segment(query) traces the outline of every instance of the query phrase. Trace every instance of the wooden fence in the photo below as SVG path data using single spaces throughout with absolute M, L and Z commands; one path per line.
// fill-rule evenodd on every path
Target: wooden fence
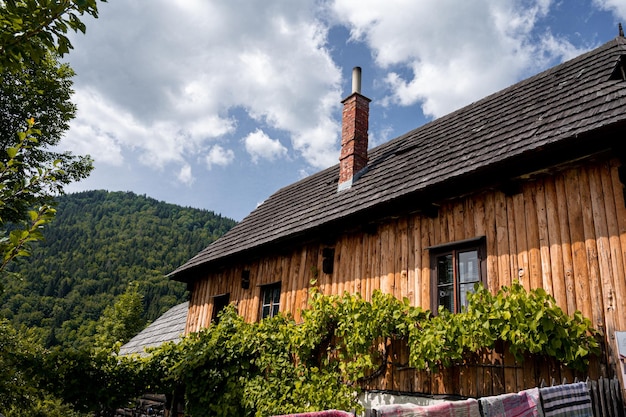
M 622 392 L 618 378 L 609 379 L 607 378 L 601 378 L 597 380 L 588 380 L 587 383 L 591 393 L 594 415 L 596 417 L 626 417 L 626 412 L 623 401 Z

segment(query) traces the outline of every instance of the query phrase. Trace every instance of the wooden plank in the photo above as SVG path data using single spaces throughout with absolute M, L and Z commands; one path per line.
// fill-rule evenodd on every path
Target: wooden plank
M 317 266 L 319 262 L 320 248 L 316 246 L 317 247 L 311 247 L 307 252 L 307 258 L 305 272 L 305 276 L 308 281 L 314 280 L 316 276 L 317 270 Z M 308 299 L 309 295 L 308 292 L 305 294 L 307 298 L 307 306 L 308 304 Z
M 289 267 L 288 264 L 288 257 L 278 255 L 276 261 L 276 263 L 279 267 L 276 272 L 275 278 L 281 282 L 281 294 L 279 302 L 279 311 L 283 313 L 286 312 L 287 305 L 289 294 L 289 280 L 287 276 Z
M 557 175 L 555 182 L 557 205 L 557 209 L 559 221 L 559 227 L 561 239 L 561 246 L 563 257 L 563 261 L 565 284 L 565 291 L 567 307 L 567 313 L 572 316 L 576 310 L 576 301 L 574 275 L 574 268 L 572 254 L 570 235 L 570 228 L 566 195 L 565 188 L 565 183 L 563 175 Z
M 361 282 L 362 290 L 362 295 L 366 301 L 371 301 L 372 288 L 373 282 L 373 276 L 372 265 L 373 261 L 372 256 L 372 249 L 374 237 L 372 236 L 376 236 L 369 233 L 365 233 L 364 236 L 363 253 L 364 251 L 363 262 L 363 278 Z
M 500 281 L 498 265 L 497 234 L 497 225 L 495 211 L 495 197 L 494 193 L 488 193 L 485 197 L 485 230 L 486 240 L 487 262 L 487 286 L 491 293 L 496 293 L 500 286 Z
M 519 193 L 512 196 L 512 200 L 514 213 L 514 220 L 515 237 L 517 252 L 517 272 L 514 276 L 517 278 L 527 291 L 532 288 L 530 273 L 530 269 L 527 232 L 530 225 L 527 224 L 526 217 L 526 207 L 524 194 Z
M 448 243 L 454 240 L 454 226 L 452 213 L 453 207 L 451 203 L 446 203 L 441 206 L 439 219 L 440 221 L 440 243 Z
M 491 372 L 492 380 L 492 392 L 495 396 L 505 392 L 504 375 L 503 358 L 502 354 L 494 350 L 491 352 L 492 364 Z
M 324 276 L 327 284 L 324 292 L 326 295 L 337 294 L 337 284 L 338 276 L 341 275 L 344 267 L 344 262 L 350 257 L 345 251 L 344 245 L 345 237 L 343 237 L 338 239 L 335 245 L 335 254 L 336 264 L 332 274 L 323 273 L 323 248 L 320 248 L 319 270 L 321 275 Z
M 260 305 L 261 286 L 265 283 L 266 279 L 265 277 L 271 273 L 269 259 L 258 260 L 256 268 L 257 272 L 253 281 L 251 272 L 251 289 L 253 292 L 253 296 L 248 309 L 248 315 L 245 319 L 249 322 L 254 322 L 259 321 L 260 317 L 259 313 Z
M 191 294 L 185 330 L 185 335 L 195 331 L 195 327 L 197 315 L 197 306 L 199 294 L 200 293 L 199 288 L 203 281 L 200 280 L 192 283 L 190 287 L 190 292 Z
M 392 230 L 392 226 L 390 224 L 383 226 L 383 230 L 381 242 L 381 292 L 388 294 L 394 294 L 395 284 L 395 275 L 394 271 L 395 263 L 395 236 Z
M 395 273 L 396 281 L 395 296 L 401 300 L 409 295 L 408 284 L 408 271 L 409 267 L 408 262 L 409 242 L 408 229 L 409 225 L 407 217 L 403 217 L 398 220 L 396 232 L 397 237 L 395 260 L 396 258 Z
M 422 217 L 420 221 L 421 247 L 421 266 L 420 270 L 421 288 L 421 292 L 419 306 L 426 310 L 430 309 L 431 305 L 431 282 L 430 259 L 430 253 L 426 248 L 432 245 L 432 236 L 434 232 L 434 223 L 433 219 Z
M 526 360 L 522 363 L 517 363 L 518 375 L 517 382 L 518 380 L 518 391 L 521 390 L 536 387 L 541 383 L 536 372 L 536 365 L 535 361 L 531 360 Z
M 234 267 L 230 268 L 225 271 L 227 276 L 225 290 L 217 294 L 222 294 L 229 293 L 229 303 L 242 299 L 243 293 L 241 286 L 241 272 L 243 268 L 243 265 L 239 264 Z M 211 315 L 212 318 L 212 312 Z
M 409 247 L 407 248 L 408 256 L 407 260 L 408 276 L 408 298 L 411 306 L 419 305 L 421 292 L 419 278 L 420 280 L 421 252 L 420 225 L 420 221 L 419 217 L 414 215 L 409 219 L 408 228 L 408 243 Z
M 602 166 L 600 173 L 604 198 L 610 249 L 611 251 L 611 265 L 613 272 L 613 288 L 612 307 L 616 313 L 615 315 L 616 319 L 615 323 L 618 329 L 626 329 L 626 318 L 621 316 L 618 312 L 624 300 L 620 300 L 620 295 L 621 281 L 623 281 L 625 276 L 624 268 L 623 255 L 621 248 L 620 234 L 617 217 L 617 212 L 615 204 L 615 194 L 613 190 L 613 184 L 608 163 Z
M 519 273 L 518 258 L 516 227 L 517 220 L 514 208 L 513 196 L 506 196 L 506 218 L 509 246 L 509 271 L 511 283 L 515 280 L 518 280 Z
M 304 246 L 298 253 L 299 257 L 295 266 L 294 271 L 297 286 L 295 294 L 294 307 L 294 312 L 293 312 L 295 323 L 302 323 L 302 312 L 306 307 L 306 302 L 309 285 L 307 281 L 306 267 L 307 261 L 307 254 L 310 249 L 309 246 Z
M 205 285 L 200 306 L 197 327 L 198 325 L 198 330 L 207 327 L 206 321 L 206 317 L 208 313 L 209 307 L 209 296 L 213 291 L 212 287 L 214 287 L 216 282 L 219 278 L 219 274 L 214 274 L 211 278 L 206 280 L 206 285 Z
M 241 295 L 239 299 L 236 299 L 231 296 L 230 303 L 234 303 L 236 305 L 239 316 L 245 317 L 245 310 L 249 302 L 251 294 L 250 285 L 247 289 L 241 288 Z M 242 271 L 245 270 L 249 271 L 250 276 L 250 280 L 252 279 L 251 266 L 250 264 L 242 264 Z M 238 278 L 241 279 L 241 277 Z
M 259 297 L 258 290 L 258 286 L 261 268 L 261 262 L 257 260 L 249 264 L 250 276 L 250 282 L 249 289 L 245 292 L 246 296 L 243 302 L 239 302 L 239 312 L 246 321 L 251 321 L 256 320 L 256 312 L 255 308 L 258 308 L 258 304 L 255 304 L 255 297 Z
M 528 272 L 530 287 L 534 289 L 541 288 L 543 284 L 542 275 L 542 263 L 540 249 L 540 235 L 538 221 L 538 211 L 536 199 L 536 189 L 537 183 L 534 181 L 523 186 L 523 195 L 525 215 L 526 230 L 528 258 Z
M 299 278 L 298 274 L 300 258 L 300 254 L 305 248 L 297 248 L 292 251 L 289 260 L 288 276 L 287 279 L 290 284 L 289 292 L 290 294 L 289 301 L 287 305 L 287 312 L 293 316 L 295 316 L 297 301 L 297 292 L 299 288 L 302 288 L 301 284 L 298 279 Z
M 196 327 L 193 331 L 198 331 L 202 328 L 204 312 L 206 308 L 207 304 L 207 296 L 209 289 L 210 283 L 210 279 L 204 279 L 204 285 L 202 288 L 202 293 L 198 301 L 197 319 L 196 323 Z
M 355 293 L 362 294 L 363 277 L 364 265 L 364 243 L 365 237 L 360 233 L 355 242 L 355 248 L 353 274 L 353 283 L 351 288 L 351 292 Z
M 352 253 L 349 242 L 351 240 L 351 236 L 343 236 L 339 241 L 335 248 L 340 247 L 339 260 L 339 264 L 337 270 L 334 270 L 332 276 L 332 288 L 331 293 L 339 295 L 343 294 L 344 290 L 345 282 L 347 278 L 346 276 L 350 268 L 350 264 L 352 259 Z
M 451 240 L 456 241 L 462 240 L 466 238 L 465 232 L 466 226 L 464 222 L 465 213 L 464 200 L 459 200 L 454 204 L 453 209 L 451 214 L 453 219 L 454 228 L 452 238 Z
M 616 279 L 616 316 L 620 318 L 619 326 L 621 330 L 626 330 L 626 277 L 624 279 L 626 267 L 626 212 L 624 187 L 619 178 L 618 168 L 621 166 L 617 159 L 612 159 L 609 164 L 611 184 L 612 185 L 615 209 L 616 226 L 617 240 L 615 238 L 616 254 L 621 260 L 617 276 L 623 279 Z M 621 382 L 626 385 L 626 380 Z
M 554 296 L 554 292 L 552 282 L 552 272 L 551 247 L 549 235 L 547 209 L 546 204 L 544 182 L 539 180 L 535 182 L 535 198 L 539 239 L 539 243 L 541 263 L 541 275 L 542 283 L 541 287 L 549 293 Z
M 324 245 L 317 248 L 315 260 L 316 259 L 314 267 L 315 274 L 317 275 L 319 284 L 319 288 L 322 294 L 328 295 L 332 293 L 332 289 L 333 279 L 332 274 L 328 274 L 323 272 L 323 251 Z M 335 254 L 333 270 L 337 269 L 338 270 L 340 269 L 341 257 L 341 248 L 340 243 L 338 240 L 335 244 Z
M 555 184 L 553 178 L 546 178 L 544 182 L 544 188 L 546 200 L 546 209 L 547 225 L 550 247 L 550 255 L 553 295 L 559 307 L 567 312 L 567 300 L 565 284 L 565 275 L 564 271 L 562 243 L 559 225 L 559 216 L 557 208 L 557 194 Z
M 511 393 L 519 391 L 518 387 L 517 374 L 516 362 L 514 356 L 510 352 L 506 351 L 502 354 L 502 359 L 504 367 L 503 371 L 504 375 L 504 389 L 506 393 Z
M 590 169 L 589 176 L 590 191 L 593 215 L 601 282 L 603 293 L 602 308 L 604 312 L 604 328 L 603 330 L 605 335 L 613 335 L 616 328 L 616 322 L 615 311 L 613 307 L 614 282 L 609 234 L 605 204 L 600 171 L 599 169 Z M 611 367 L 615 366 L 615 355 L 613 343 L 606 343 L 607 362 Z
M 580 189 L 585 187 L 586 184 L 581 184 L 581 178 L 578 174 L 578 169 L 570 169 L 565 174 L 565 190 L 568 209 L 568 217 L 571 245 L 575 288 L 574 289 L 576 305 L 575 309 L 580 311 L 587 317 L 592 317 L 590 298 L 588 266 L 583 216 L 582 197 Z
M 380 290 L 384 293 L 388 293 L 390 288 L 388 272 L 389 244 L 389 229 L 388 225 L 380 225 L 380 245 L 379 260 L 380 258 L 379 268 Z
M 382 259 L 381 250 L 383 239 L 383 234 L 382 227 L 379 227 L 376 236 L 372 240 L 371 245 L 372 273 L 373 278 L 372 293 L 376 290 L 381 290 L 381 276 L 382 274 L 381 269 Z
M 486 228 L 485 205 L 485 200 L 486 196 L 483 192 L 483 194 L 477 195 L 473 200 L 473 209 L 472 211 L 474 219 L 474 236 L 477 237 L 486 235 Z
M 476 237 L 475 228 L 474 218 L 475 204 L 476 197 L 472 196 L 465 199 L 464 204 L 463 227 L 463 239 L 466 239 Z
M 445 221 L 445 205 L 442 205 L 439 209 L 439 214 L 433 219 L 433 233 L 431 241 L 431 245 L 438 245 L 447 241 L 446 235 L 441 235 L 442 226 L 441 225 L 442 221 Z
M 498 283 L 494 289 L 496 292 L 499 287 L 511 285 L 510 262 L 509 237 L 509 232 L 507 220 L 507 209 L 506 198 L 504 194 L 500 192 L 496 192 L 494 196 L 495 221 L 496 225 L 496 238 L 498 266 Z
M 344 273 L 343 280 L 343 286 L 342 290 L 351 294 L 355 293 L 356 280 L 357 274 L 357 268 L 356 263 L 359 250 L 359 241 L 361 237 L 360 233 L 356 233 L 350 236 L 346 243 L 348 249 L 348 253 L 350 253 L 349 259 L 346 263 L 347 268 Z

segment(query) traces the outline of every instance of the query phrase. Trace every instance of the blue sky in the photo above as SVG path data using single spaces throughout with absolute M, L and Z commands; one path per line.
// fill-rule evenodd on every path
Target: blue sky
M 87 21 L 87 34 L 73 36 L 74 49 L 66 58 L 76 72 L 74 86 L 78 115 L 59 147 L 94 157 L 95 170 L 87 180 L 69 186 L 68 192 L 96 189 L 134 192 L 179 205 L 208 209 L 239 221 L 279 188 L 338 162 L 341 109 L 340 101 L 350 93 L 352 67 L 363 67 L 363 94 L 370 98 L 370 148 L 380 144 L 476 100 L 613 39 L 618 33 L 618 22 L 626 22 L 626 0 L 419 0 L 127 0 L 100 3 L 100 19 Z

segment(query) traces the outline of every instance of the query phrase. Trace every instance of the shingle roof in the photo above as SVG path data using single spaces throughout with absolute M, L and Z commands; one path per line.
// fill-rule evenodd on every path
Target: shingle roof
M 119 355 L 139 354 L 142 355 L 146 354 L 145 349 L 149 347 L 157 347 L 166 342 L 173 341 L 178 341 L 185 331 L 189 302 L 184 302 L 173 307 L 166 312 L 120 348 Z
M 596 49 L 498 92 L 370 150 L 368 169 L 349 190 L 337 193 L 338 164 L 279 190 L 225 235 L 169 275 L 175 279 L 187 281 L 194 269 L 239 254 L 253 251 L 356 215 L 381 205 L 389 205 L 409 196 L 422 195 L 450 184 L 461 178 L 480 174 L 493 176 L 493 170 L 560 144 L 577 144 L 585 134 L 612 126 L 622 126 L 626 121 L 626 84 L 622 79 L 610 80 L 619 60 L 626 61 L 626 38 L 619 37 Z

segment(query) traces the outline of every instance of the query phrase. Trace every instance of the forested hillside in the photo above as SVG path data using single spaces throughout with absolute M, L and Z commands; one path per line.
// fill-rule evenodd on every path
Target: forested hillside
M 146 321 L 152 321 L 169 308 L 185 299 L 185 284 L 169 281 L 165 276 L 231 228 L 236 222 L 209 211 L 177 206 L 134 194 L 122 192 L 90 191 L 58 197 L 57 218 L 45 230 L 45 241 L 35 245 L 32 255 L 11 266 L 15 276 L 7 277 L 0 300 L 0 317 L 9 318 L 17 327 L 22 324 L 37 330 L 47 345 L 82 343 L 94 334 L 96 322 L 106 306 L 114 303 L 116 297 L 124 292 L 129 282 L 137 282 L 144 297 L 144 313 Z

